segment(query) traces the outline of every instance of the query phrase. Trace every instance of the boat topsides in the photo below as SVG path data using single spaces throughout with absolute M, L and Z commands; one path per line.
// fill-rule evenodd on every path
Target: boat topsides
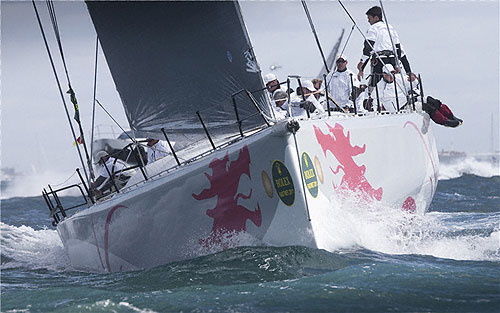
M 74 266 L 109 271 L 149 267 L 216 251 L 220 247 L 249 243 L 236 240 L 242 233 L 256 242 L 274 245 L 303 245 L 321 248 L 325 243 L 319 234 L 328 229 L 328 222 L 318 214 L 329 210 L 332 199 L 350 198 L 362 204 L 379 202 L 396 208 L 413 212 L 424 212 L 431 201 L 437 182 L 437 153 L 426 113 L 402 113 L 385 115 L 376 114 L 352 117 L 336 116 L 298 121 L 300 129 L 290 132 L 287 121 L 283 121 L 225 146 L 172 170 L 157 174 L 146 181 L 138 182 L 113 197 L 62 221 L 57 228 Z M 155 163 L 167 167 L 173 163 L 167 159 Z

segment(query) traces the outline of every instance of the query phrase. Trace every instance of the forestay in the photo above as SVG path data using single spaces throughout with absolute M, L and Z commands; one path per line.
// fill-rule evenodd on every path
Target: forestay
M 136 131 L 155 132 L 164 127 L 167 131 L 186 132 L 195 132 L 202 128 L 195 111 L 199 111 L 209 127 L 223 129 L 227 132 L 236 132 L 237 126 L 231 94 L 243 89 L 254 91 L 264 88 L 261 76 L 237 2 L 159 1 L 88 1 L 87 5 L 128 119 L 131 128 Z M 237 96 L 238 111 L 241 119 L 249 118 L 242 123 L 244 128 L 256 127 L 264 123 L 247 96 Z M 269 115 L 269 105 L 263 91 L 255 94 L 259 107 Z

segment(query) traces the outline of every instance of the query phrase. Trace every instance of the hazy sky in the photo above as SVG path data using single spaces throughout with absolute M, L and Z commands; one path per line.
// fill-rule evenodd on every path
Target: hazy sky
M 434 130 L 439 149 L 451 149 L 470 152 L 482 152 L 491 150 L 491 116 L 494 116 L 495 149 L 498 147 L 499 85 L 499 1 L 391 1 L 384 3 L 388 20 L 398 31 L 414 72 L 422 74 L 425 92 L 443 100 L 465 122 L 459 129 L 452 129 L 435 126 Z M 72 171 L 80 164 L 78 159 L 62 104 L 33 10 L 31 2 L 1 1 L 1 166 L 39 172 L 47 169 L 55 171 Z M 241 2 L 244 18 L 259 62 L 264 73 L 269 72 L 270 65 L 281 65 L 277 76 L 283 80 L 287 74 L 299 74 L 312 77 L 320 71 L 322 62 L 300 2 Z M 84 2 L 54 2 L 73 89 L 77 92 L 83 124 L 88 133 L 90 124 L 94 63 L 95 33 Z M 337 1 L 309 2 L 309 8 L 324 50 L 328 54 L 343 28 L 349 33 L 352 23 Z M 119 98 L 102 55 L 100 55 L 97 97 L 122 124 L 126 122 Z M 344 3 L 361 29 L 365 32 L 369 25 L 363 12 L 379 2 L 367 1 L 349 1 Z M 345 52 L 350 61 L 349 66 L 353 70 L 361 55 L 362 36 L 355 29 Z M 38 7 L 43 15 L 45 30 L 50 36 L 53 51 L 65 92 L 67 88 L 54 42 L 45 2 L 38 2 Z M 112 124 L 102 111 L 98 110 L 98 124 Z

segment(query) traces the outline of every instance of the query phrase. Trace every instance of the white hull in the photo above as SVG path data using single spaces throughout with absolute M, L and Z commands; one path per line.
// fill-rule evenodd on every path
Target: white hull
M 283 246 L 298 245 L 323 248 L 326 244 L 318 234 L 326 231 L 330 222 L 320 217 L 335 197 L 350 197 L 362 202 L 378 202 L 400 209 L 414 210 L 421 214 L 427 210 L 437 185 L 438 155 L 426 113 L 404 113 L 381 116 L 346 117 L 340 116 L 299 121 L 301 127 L 295 135 L 287 131 L 284 122 L 268 128 L 173 171 L 131 188 L 102 203 L 80 212 L 59 223 L 57 229 L 74 267 L 99 271 L 122 271 L 146 268 L 207 254 L 220 248 L 239 244 L 236 239 L 242 235 L 263 244 Z

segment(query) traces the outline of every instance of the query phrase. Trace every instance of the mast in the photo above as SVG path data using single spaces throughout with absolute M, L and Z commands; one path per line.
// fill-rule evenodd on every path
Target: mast
M 495 114 L 491 113 L 491 127 L 490 132 L 491 130 L 490 137 L 490 150 L 493 154 L 495 152 L 494 137 L 494 115 Z

